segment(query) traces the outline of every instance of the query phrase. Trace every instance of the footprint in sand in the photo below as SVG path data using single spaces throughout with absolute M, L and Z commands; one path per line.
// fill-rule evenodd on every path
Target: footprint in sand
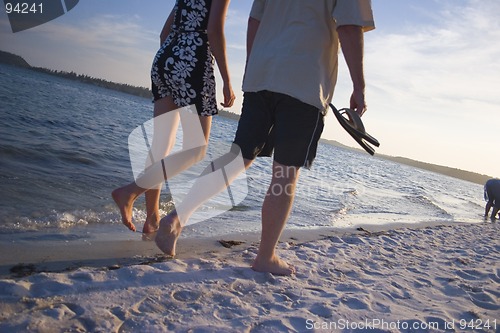
M 291 328 L 280 320 L 275 319 L 277 320 L 268 320 L 257 324 L 250 332 L 253 333 L 261 333 L 259 332 L 265 333 L 282 332 L 286 332 L 291 331 Z
M 342 303 L 343 303 L 351 309 L 356 310 L 367 310 L 369 309 L 369 305 L 365 302 L 356 298 L 350 297 L 344 297 L 341 299 Z
M 328 304 L 320 303 L 315 303 L 310 307 L 309 312 L 310 312 L 315 315 L 324 318 L 330 318 L 332 317 L 334 313 L 334 309 L 330 306 Z
M 456 273 L 459 277 L 463 278 L 463 279 L 471 281 L 482 280 L 486 279 L 488 275 L 481 272 L 477 270 L 458 270 Z
M 174 291 L 172 294 L 172 297 L 177 300 L 183 302 L 195 302 L 200 299 L 202 295 L 201 292 L 197 291 L 187 290 L 182 290 L 178 291 Z
M 172 308 L 173 305 L 171 300 L 170 300 L 165 297 L 161 296 L 162 297 L 154 296 L 149 296 L 142 300 L 136 307 L 136 312 L 141 313 L 151 313 L 160 314 L 165 312 L 165 308 Z M 121 313 L 114 313 L 123 320 L 127 317 L 122 309 Z
M 61 320 L 66 317 L 67 318 L 71 318 L 82 315 L 84 313 L 84 309 L 76 304 L 68 303 L 60 303 L 52 305 L 48 308 L 43 311 L 44 315 L 50 317 L 54 319 Z
M 498 304 L 495 296 L 491 297 L 489 292 L 485 290 L 481 287 L 477 286 L 461 285 L 461 288 L 466 291 L 470 298 L 473 303 L 477 306 L 485 309 L 492 310 L 500 310 L 500 305 Z M 493 296 L 495 293 L 493 291 Z
M 239 279 L 237 279 L 229 285 L 229 290 L 238 295 L 246 295 L 252 293 L 256 291 L 257 284 L 255 282 L 251 281 L 247 281 Z

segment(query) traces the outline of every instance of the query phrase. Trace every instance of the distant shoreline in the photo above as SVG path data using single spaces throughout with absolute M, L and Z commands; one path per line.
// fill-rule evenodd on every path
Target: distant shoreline
M 141 97 L 148 98 L 152 96 L 150 89 L 143 87 L 137 87 L 126 84 L 122 84 L 71 72 L 58 71 L 39 67 L 33 67 L 20 56 L 4 51 L 0 51 L 0 63 L 20 67 L 85 83 Z M 436 165 L 409 159 L 403 157 L 399 157 L 377 154 L 377 157 L 413 167 L 437 173 L 478 184 L 483 184 L 489 179 L 494 177 L 486 175 L 444 166 Z M 349 147 L 333 140 L 321 139 L 321 142 L 327 144 L 351 150 L 360 151 L 359 149 Z M 234 113 L 223 110 L 219 110 L 219 115 L 223 117 L 235 120 L 239 120 L 239 115 Z
M 137 87 L 127 84 L 117 83 L 98 78 L 91 77 L 87 75 L 79 74 L 72 72 L 59 71 L 40 67 L 32 67 L 23 57 L 4 51 L 0 51 L 0 63 L 4 63 L 10 65 L 24 68 L 72 80 L 97 86 L 138 96 L 147 98 L 152 96 L 150 89 L 143 87 Z
M 397 156 L 392 156 L 380 154 L 374 155 L 379 158 L 392 161 L 401 164 L 410 166 L 419 169 L 425 170 L 455 178 L 463 180 L 482 185 L 489 179 L 494 178 L 490 176 L 473 172 L 445 166 L 432 164 L 414 160 L 408 158 Z M 321 142 L 346 149 L 351 150 L 358 151 L 364 153 L 361 149 L 354 148 L 344 145 L 333 140 L 321 139 Z

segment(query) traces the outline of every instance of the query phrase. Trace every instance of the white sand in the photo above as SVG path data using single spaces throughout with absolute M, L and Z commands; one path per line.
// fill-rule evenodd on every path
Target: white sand
M 468 331 L 500 332 L 500 258 L 499 223 L 486 222 L 481 224 L 461 224 L 414 229 L 402 229 L 370 234 L 361 232 L 355 234 L 329 237 L 303 243 L 285 237 L 278 250 L 281 256 L 296 266 L 297 274 L 291 277 L 280 277 L 252 271 L 249 266 L 256 253 L 256 244 L 247 243 L 225 251 L 206 251 L 198 258 L 184 255 L 179 259 L 141 265 L 130 265 L 114 270 L 84 268 L 62 273 L 37 273 L 27 277 L 0 280 L 0 332 L 302 332 L 315 331 L 350 332 L 368 326 L 370 332 L 415 332 Z

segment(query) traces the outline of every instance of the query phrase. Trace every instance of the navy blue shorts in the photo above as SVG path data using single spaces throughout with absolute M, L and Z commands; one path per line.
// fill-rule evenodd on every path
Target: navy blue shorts
M 245 159 L 253 160 L 258 156 L 271 156 L 274 150 L 274 160 L 283 165 L 310 168 L 316 155 L 317 147 L 324 125 L 324 117 L 318 108 L 302 102 L 297 99 L 285 94 L 265 91 L 245 92 L 244 97 L 242 111 L 234 141 L 240 148 Z

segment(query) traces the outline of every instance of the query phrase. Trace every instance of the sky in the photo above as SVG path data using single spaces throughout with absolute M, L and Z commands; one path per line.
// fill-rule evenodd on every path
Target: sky
M 500 0 L 372 0 L 376 29 L 365 34 L 365 68 L 367 111 L 363 117 L 366 130 L 380 141 L 381 145 L 376 153 L 409 158 L 424 162 L 500 177 L 500 19 Z M 159 34 L 175 0 L 80 0 L 78 5 L 64 15 L 49 22 L 25 31 L 12 33 L 5 10 L 0 11 L 0 50 L 19 54 L 33 66 L 69 71 L 117 82 L 146 87 L 150 86 L 149 72 L 152 60 L 159 46 Z M 241 84 L 246 53 L 245 48 L 246 26 L 252 0 L 233 0 L 230 4 L 226 22 L 227 51 L 233 87 L 237 96 L 235 104 L 229 111 L 239 114 L 242 101 Z M 339 108 L 348 106 L 352 87 L 346 67 L 340 54 L 339 78 L 333 102 Z M 358 146 L 341 128 L 331 113 L 327 118 L 323 138 L 335 140 L 352 147 Z M 219 88 L 218 94 L 220 101 L 222 95 Z

